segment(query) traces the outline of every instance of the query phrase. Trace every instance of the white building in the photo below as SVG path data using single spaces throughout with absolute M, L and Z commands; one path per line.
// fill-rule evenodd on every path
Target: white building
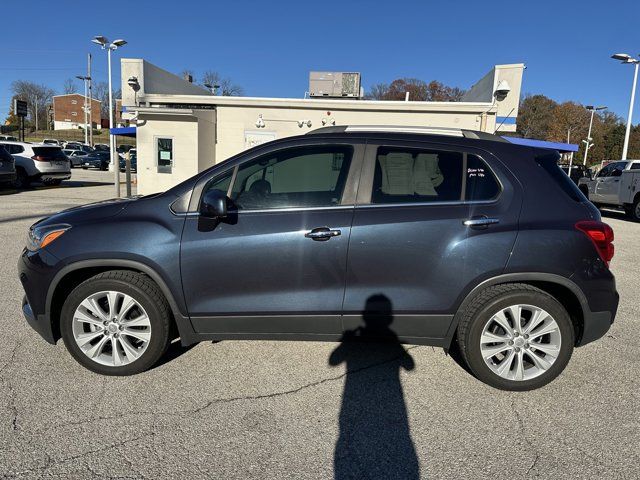
M 306 99 L 278 98 L 226 97 L 212 95 L 208 90 L 188 82 L 141 59 L 122 59 L 122 85 L 123 117 L 136 126 L 137 146 L 138 192 L 144 194 L 164 190 L 223 160 L 248 148 L 274 139 L 302 134 L 319 127 L 331 125 L 383 125 L 452 127 L 490 132 L 515 130 L 524 64 L 500 65 L 495 67 L 466 93 L 461 102 L 376 101 L 352 99 L 312 98 Z

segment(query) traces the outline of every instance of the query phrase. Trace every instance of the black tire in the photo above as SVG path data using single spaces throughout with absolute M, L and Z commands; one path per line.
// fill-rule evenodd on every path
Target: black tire
M 147 370 L 157 363 L 166 351 L 170 342 L 171 322 L 170 308 L 166 299 L 156 284 L 144 274 L 128 271 L 109 271 L 97 275 L 85 281 L 73 290 L 64 303 L 60 317 L 60 326 L 62 337 L 66 347 L 76 361 L 88 369 L 99 374 L 119 376 L 133 375 Z M 72 328 L 74 312 L 80 303 L 91 294 L 108 290 L 121 292 L 131 296 L 144 308 L 151 323 L 151 335 L 148 346 L 139 358 L 123 366 L 108 366 L 95 362 L 87 357 L 77 344 L 74 338 Z
M 565 308 L 554 297 L 539 289 L 527 284 L 504 284 L 488 288 L 478 295 L 465 310 L 458 326 L 457 339 L 461 355 L 476 378 L 493 387 L 504 390 L 519 391 L 525 391 L 539 388 L 547 384 L 557 377 L 567 365 L 572 354 L 575 342 L 575 334 L 573 325 Z M 561 344 L 559 353 L 554 363 L 542 374 L 528 380 L 511 380 L 503 378 L 491 370 L 482 357 L 480 346 L 480 339 L 484 326 L 495 314 L 504 308 L 517 304 L 530 305 L 541 308 L 550 314 L 558 325 L 561 336 Z
M 20 167 L 16 169 L 16 179 L 13 186 L 17 189 L 24 189 L 29 187 L 31 182 L 26 172 L 23 168 Z
M 631 219 L 636 222 L 640 222 L 640 195 L 637 195 L 632 206 L 627 210 L 627 208 L 625 205 L 625 210 L 627 214 L 630 218 Z

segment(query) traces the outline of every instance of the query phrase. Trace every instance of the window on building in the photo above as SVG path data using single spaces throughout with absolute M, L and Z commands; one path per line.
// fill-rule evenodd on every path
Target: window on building
M 158 173 L 172 173 L 173 161 L 173 138 L 157 138 L 157 169 Z
M 72 101 L 71 99 L 71 104 L 74 105 L 76 105 L 77 104 L 77 100 L 73 99 Z
M 71 112 L 72 117 L 73 116 L 77 116 L 77 112 L 73 111 L 75 112 Z
M 345 146 L 313 146 L 286 150 L 264 156 L 240 166 L 230 196 L 239 210 L 294 208 L 326 207 L 340 204 L 352 156 L 352 148 Z

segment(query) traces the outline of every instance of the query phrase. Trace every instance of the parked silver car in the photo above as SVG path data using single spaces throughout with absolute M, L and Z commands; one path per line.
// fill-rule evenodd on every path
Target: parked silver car
M 24 188 L 34 181 L 40 181 L 46 185 L 59 185 L 62 181 L 71 178 L 70 162 L 59 146 L 40 144 L 34 144 L 26 142 L 0 142 L 0 144 L 14 157 L 17 178 L 15 183 L 17 188 Z

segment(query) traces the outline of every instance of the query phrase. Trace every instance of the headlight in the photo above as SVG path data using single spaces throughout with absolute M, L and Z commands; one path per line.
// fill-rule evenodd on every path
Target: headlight
M 37 226 L 32 226 L 29 230 L 27 245 L 27 249 L 31 251 L 35 251 L 48 245 L 66 232 L 71 226 L 67 224 L 53 224 L 55 225 Z

